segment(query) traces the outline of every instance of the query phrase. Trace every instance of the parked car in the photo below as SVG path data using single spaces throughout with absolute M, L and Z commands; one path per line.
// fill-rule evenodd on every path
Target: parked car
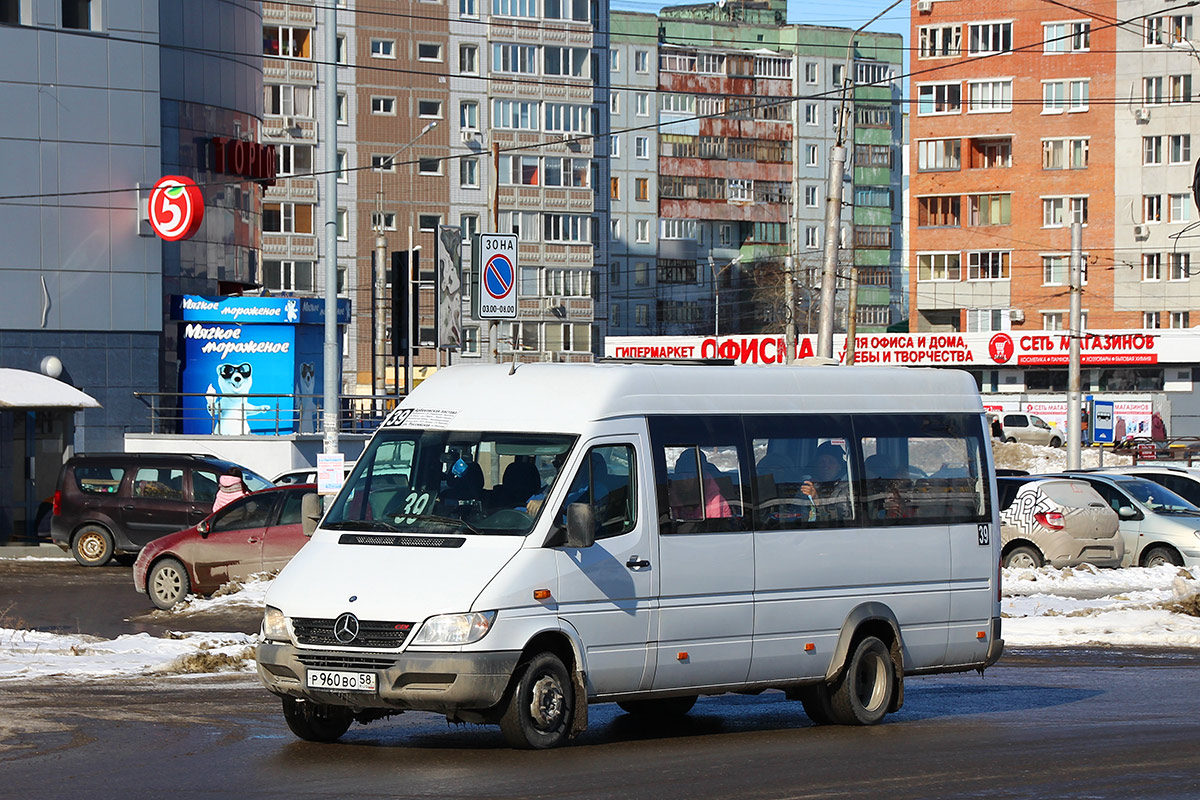
M 1106 473 L 1131 475 L 1155 482 L 1167 488 L 1200 508 L 1200 468 L 1196 468 L 1167 464 L 1142 464 L 1134 466 L 1110 467 L 1087 470 Z
M 282 486 L 309 483 L 315 484 L 317 480 L 317 467 L 301 467 L 282 472 L 271 480 L 275 486 Z M 348 477 L 354 466 L 354 461 L 344 463 L 344 476 Z
M 241 497 L 193 526 L 158 539 L 143 547 L 134 564 L 133 577 L 135 589 L 148 595 L 156 607 L 170 609 L 190 593 L 209 594 L 230 581 L 245 578 L 254 573 L 281 569 L 308 540 L 302 530 L 301 506 L 304 495 L 317 493 L 315 484 L 301 484 L 270 488 Z
M 115 557 L 129 561 L 150 541 L 196 523 L 211 513 L 220 477 L 238 465 L 223 460 L 201 455 L 114 453 L 77 455 L 62 466 L 52 504 L 51 540 L 84 566 L 102 566 Z M 245 482 L 252 491 L 272 485 L 268 480 L 242 467 Z
M 1005 412 L 1000 416 L 1005 442 L 1018 442 L 1055 447 L 1062 446 L 1065 434 L 1035 415 L 1022 412 Z
M 1062 473 L 1056 477 L 1069 477 L 1087 481 L 1118 514 L 1125 547 L 1123 566 L 1156 566 L 1166 564 L 1181 566 L 1200 566 L 1200 508 L 1159 484 L 1136 476 L 1102 472 L 1079 471 Z
M 1120 567 L 1126 547 L 1120 534 L 1118 515 L 1088 483 L 1082 480 L 1028 476 L 997 477 L 1002 543 L 1002 562 L 1005 567 L 1039 567 L 1047 563 L 1055 567 L 1073 566 L 1083 562 L 1102 567 Z

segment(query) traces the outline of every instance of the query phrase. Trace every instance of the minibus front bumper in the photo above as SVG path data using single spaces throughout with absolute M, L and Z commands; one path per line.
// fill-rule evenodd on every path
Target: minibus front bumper
M 307 699 L 313 702 L 356 708 L 387 708 L 401 710 L 423 710 L 447 713 L 462 710 L 482 711 L 499 704 L 520 658 L 520 651 L 504 651 L 457 653 L 425 652 L 390 653 L 302 649 L 290 644 L 264 642 L 256 648 L 257 673 L 267 689 L 276 695 Z M 331 691 L 306 687 L 306 674 L 309 669 L 317 669 L 373 673 L 376 677 L 376 689 L 372 692 Z

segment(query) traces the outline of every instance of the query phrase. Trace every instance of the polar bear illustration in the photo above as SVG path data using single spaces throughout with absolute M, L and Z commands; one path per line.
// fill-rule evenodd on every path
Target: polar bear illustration
M 299 412 L 299 424 L 298 433 L 316 433 L 318 413 L 315 396 L 315 364 L 311 362 L 303 362 L 300 366 L 299 377 L 296 386 L 296 406 Z
M 209 385 L 206 393 L 207 409 L 213 423 L 213 435 L 242 435 L 250 433 L 247 416 L 269 411 L 271 407 L 251 404 L 246 396 L 250 393 L 252 382 L 252 365 L 248 363 L 235 364 L 222 364 L 217 367 L 217 386 Z

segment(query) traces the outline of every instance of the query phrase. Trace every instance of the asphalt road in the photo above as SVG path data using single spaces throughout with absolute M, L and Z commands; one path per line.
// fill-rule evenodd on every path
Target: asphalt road
M 702 698 L 688 718 L 658 728 L 637 722 L 612 705 L 592 706 L 591 728 L 569 747 L 545 753 L 507 750 L 497 728 L 453 725 L 434 715 L 411 713 L 351 729 L 337 745 L 301 743 L 286 729 L 277 702 L 249 676 L 185 677 L 83 683 L 55 680 L 37 684 L 0 683 L 0 798 L 136 798 L 165 795 L 182 798 L 375 798 L 751 798 L 1200 798 L 1200 661 L 1193 652 L 1068 650 L 1012 652 L 982 678 L 973 673 L 908 679 L 905 708 L 875 728 L 816 727 L 780 693 Z M 54 587 L 75 596 L 70 626 L 88 632 L 125 626 L 121 633 L 158 625 L 117 618 L 131 606 L 145 611 L 145 598 L 126 588 L 127 570 L 39 569 L 0 561 L 0 608 L 35 619 L 51 616 L 52 609 L 26 608 Z M 118 586 L 134 599 L 117 602 Z

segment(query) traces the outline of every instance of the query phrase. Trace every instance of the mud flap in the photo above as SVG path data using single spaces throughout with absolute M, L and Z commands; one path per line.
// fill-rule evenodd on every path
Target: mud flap
M 904 700 L 904 685 L 903 652 L 898 638 L 893 640 L 890 649 L 890 655 L 893 667 L 895 682 L 895 691 L 888 712 L 896 712 L 902 708 Z
M 574 693 L 574 713 L 569 736 L 573 738 L 587 729 L 588 723 L 588 704 L 583 671 L 575 670 L 572 674 L 572 681 Z

